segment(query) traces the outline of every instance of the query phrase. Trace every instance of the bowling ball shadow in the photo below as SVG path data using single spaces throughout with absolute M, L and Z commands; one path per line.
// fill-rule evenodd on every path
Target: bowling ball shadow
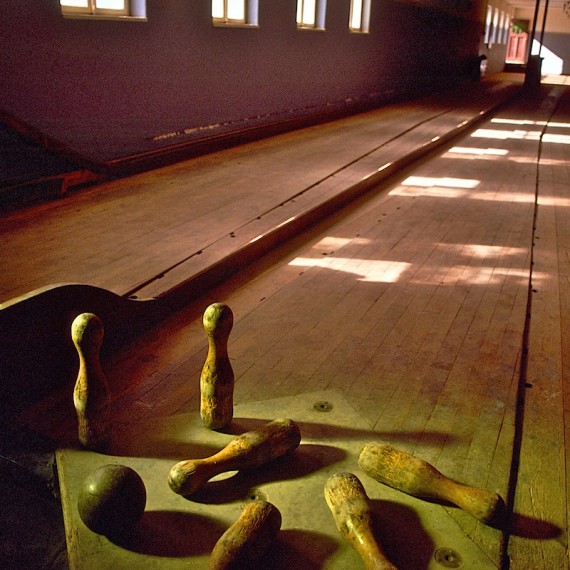
M 222 504 L 252 498 L 252 488 L 269 483 L 303 478 L 320 470 L 342 461 L 346 458 L 346 451 L 332 446 L 313 444 L 302 444 L 291 453 L 276 459 L 255 469 L 238 471 L 219 480 L 215 479 L 208 482 L 195 493 L 185 498 L 194 502 L 212 504 Z
M 426 569 L 430 566 L 434 551 L 435 545 L 429 535 L 423 527 L 417 513 L 408 506 L 390 501 L 380 500 L 370 500 L 374 535 L 384 551 L 389 560 L 401 570 L 421 570 Z
M 550 522 L 519 514 L 513 513 L 511 518 L 510 533 L 515 536 L 537 540 L 546 540 L 558 538 L 563 532 L 560 527 Z
M 214 547 L 216 542 L 226 529 L 227 525 L 212 518 L 197 514 L 178 511 L 145 511 L 137 527 L 130 532 L 119 536 L 108 537 L 114 544 L 127 550 L 151 556 L 176 558 L 209 554 Z

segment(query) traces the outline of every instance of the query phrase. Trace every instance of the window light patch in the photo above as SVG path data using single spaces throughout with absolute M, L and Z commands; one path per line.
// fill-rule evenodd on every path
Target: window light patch
M 364 282 L 393 283 L 398 281 L 403 273 L 410 267 L 409 263 L 404 262 L 364 259 L 346 258 L 332 256 L 311 258 L 297 257 L 288 264 L 292 266 L 309 267 L 318 267 L 354 274 L 359 280 Z
M 446 177 L 442 177 L 438 178 L 434 177 L 410 176 L 401 183 L 404 186 L 436 187 L 467 189 L 477 187 L 480 183 L 480 181 L 475 179 L 465 179 Z
M 448 153 L 454 154 L 471 155 L 482 156 L 480 155 L 499 156 L 506 156 L 508 153 L 508 151 L 504 149 L 490 148 L 461 147 L 454 147 L 449 149 Z

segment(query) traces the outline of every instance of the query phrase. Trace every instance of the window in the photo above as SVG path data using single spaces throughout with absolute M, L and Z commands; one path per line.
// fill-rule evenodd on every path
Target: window
M 108 19 L 131 19 L 146 20 L 146 0 L 60 0 L 62 14 L 66 17 Z
M 369 33 L 370 8 L 371 0 L 351 0 L 350 9 L 349 28 L 351 32 L 356 32 Z
M 493 45 L 498 42 L 498 37 L 499 15 L 499 9 L 495 7 L 494 14 L 492 24 L 491 37 L 490 35 L 489 48 Z
M 258 0 L 212 0 L 212 18 L 214 25 L 227 26 L 258 26 Z
M 504 13 L 502 41 L 503 44 L 507 44 L 508 40 L 508 34 L 509 30 L 510 18 L 509 14 L 506 12 Z
M 487 44 L 489 43 L 492 24 L 493 11 L 493 7 L 490 5 L 487 6 L 486 22 L 485 26 L 484 43 Z
M 326 0 L 297 0 L 297 12 L 296 19 L 298 28 L 324 30 L 325 26 Z

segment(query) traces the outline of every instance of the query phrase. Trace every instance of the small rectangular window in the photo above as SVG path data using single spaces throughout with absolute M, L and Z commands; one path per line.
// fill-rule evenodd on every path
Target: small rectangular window
M 88 9 L 89 7 L 89 1 L 87 0 L 60 0 L 60 2 L 61 6 L 65 9 L 74 7 L 82 9 Z
M 492 29 L 490 34 L 489 47 L 499 42 L 498 41 L 498 37 L 499 15 L 499 9 L 495 7 L 492 23 Z
M 223 26 L 258 26 L 258 0 L 212 0 L 212 18 L 214 25 Z
M 491 31 L 491 39 L 489 43 L 489 47 L 492 45 L 497 43 L 499 39 L 498 37 L 499 23 L 499 9 L 495 7 L 495 12 L 493 15 L 493 28 Z
M 67 17 L 113 19 L 113 18 L 128 19 L 132 18 L 146 20 L 146 0 L 60 0 L 62 14 Z
M 369 33 L 370 13 L 370 7 L 371 3 L 370 0 L 351 0 L 350 8 L 349 27 L 350 31 L 354 32 Z
M 298 28 L 313 29 L 324 30 L 325 26 L 326 6 L 326 0 L 297 0 L 297 9 L 296 20 Z
M 484 41 L 485 45 L 489 43 L 492 24 L 493 12 L 493 7 L 490 5 L 488 5 L 487 8 L 485 28 Z
M 75 13 L 92 14 L 90 15 L 110 13 L 117 15 L 128 15 L 128 1 L 124 0 L 60 0 L 63 13 L 69 12 Z
M 299 26 L 310 27 L 314 27 L 316 22 L 316 0 L 298 0 L 297 7 L 297 14 L 296 21 Z
M 112 10 L 124 12 L 127 11 L 127 2 L 124 0 L 95 0 L 95 4 L 97 9 L 104 10 Z
M 502 41 L 502 34 L 503 18 L 503 14 L 504 14 L 502 10 L 498 10 L 497 24 L 497 28 L 496 43 L 500 44 Z
M 502 35 L 502 42 L 503 44 L 507 44 L 508 40 L 508 36 L 510 21 L 510 17 L 509 15 L 506 11 L 504 14 L 503 26 Z

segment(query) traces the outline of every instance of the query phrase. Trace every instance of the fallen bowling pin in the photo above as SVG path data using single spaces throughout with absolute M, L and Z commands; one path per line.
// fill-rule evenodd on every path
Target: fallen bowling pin
M 280 531 L 282 519 L 281 513 L 275 506 L 268 502 L 260 500 L 255 500 L 245 505 L 240 516 L 234 524 L 230 526 L 217 542 L 210 556 L 208 570 L 230 570 L 236 568 L 252 568 L 261 558 L 275 539 Z
M 234 375 L 227 349 L 229 335 L 233 325 L 233 314 L 230 308 L 222 303 L 214 303 L 207 307 L 203 315 L 203 325 L 208 341 L 208 353 L 200 377 L 200 413 L 204 426 L 214 430 L 222 429 L 230 423 L 233 417 L 233 405 Z
M 361 451 L 358 462 L 362 470 L 372 478 L 391 487 L 416 497 L 446 501 L 452 503 L 468 512 L 484 523 L 496 522 L 501 515 L 504 503 L 501 497 L 496 493 L 480 488 L 471 487 L 454 481 L 445 476 L 429 463 L 385 444 L 372 442 L 366 445 Z
M 104 451 L 107 447 L 109 440 L 109 425 L 108 408 L 109 392 L 106 378 L 101 366 L 100 355 L 104 334 L 104 327 L 102 321 L 95 315 L 91 313 L 82 313 L 75 318 L 71 327 L 71 335 L 79 357 L 79 370 L 73 393 L 73 399 L 78 421 L 78 435 L 80 443 L 85 447 L 94 451 Z
M 257 468 L 296 449 L 300 445 L 301 435 L 298 426 L 291 419 L 276 419 L 258 430 L 244 433 L 233 440 L 219 452 L 208 458 L 182 461 L 173 466 L 169 473 L 168 482 L 170 487 L 175 493 L 185 496 L 191 495 L 200 489 L 209 479 L 223 472 Z
M 353 473 L 337 473 L 328 478 L 324 490 L 325 499 L 331 511 L 337 528 L 342 537 L 357 551 L 368 570 L 396 570 L 396 567 L 388 559 L 374 536 L 372 526 L 372 518 L 368 498 L 360 480 Z

